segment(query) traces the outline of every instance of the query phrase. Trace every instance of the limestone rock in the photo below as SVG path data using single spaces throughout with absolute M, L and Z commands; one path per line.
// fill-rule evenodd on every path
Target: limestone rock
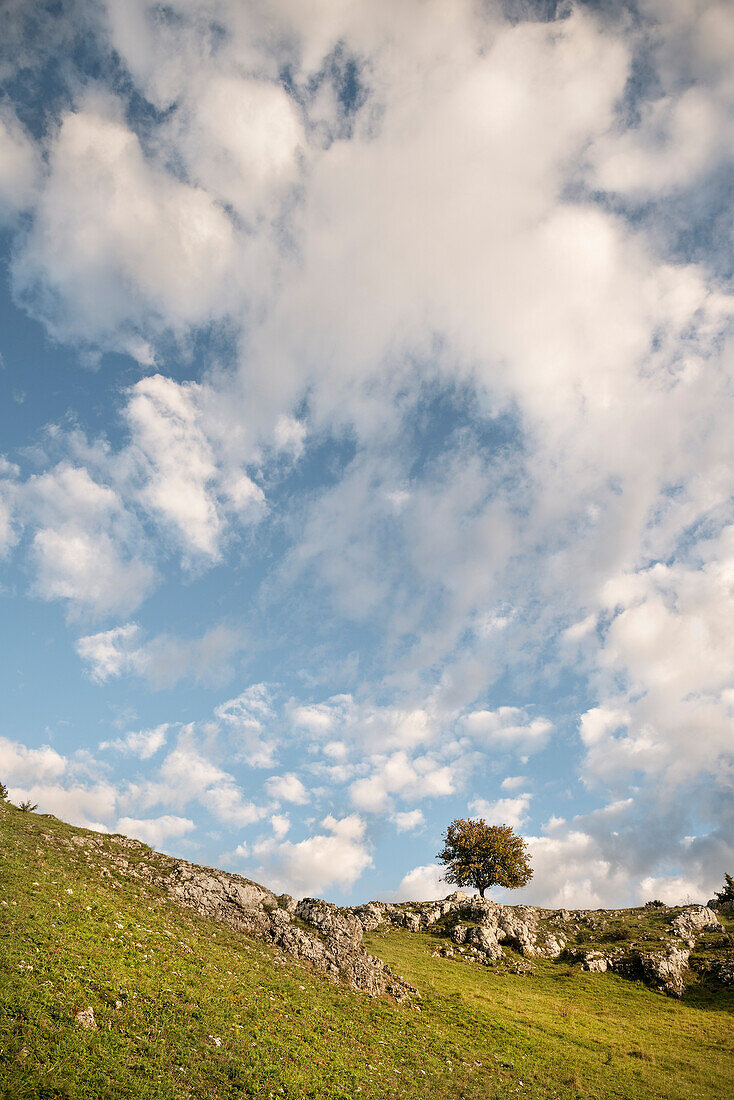
M 609 966 L 609 959 L 602 952 L 594 951 L 588 951 L 583 953 L 582 966 L 584 970 L 595 973 L 603 973 L 607 971 Z
M 639 960 L 645 980 L 650 984 L 657 987 L 670 996 L 680 997 L 684 991 L 683 972 L 687 967 L 690 954 L 689 950 L 678 948 L 670 948 L 661 952 L 639 953 Z
M 479 949 L 486 958 L 492 961 L 503 958 L 503 952 L 494 929 L 487 927 L 479 926 L 472 929 L 467 937 L 467 941 L 473 946 Z
M 728 957 L 722 960 L 718 960 L 711 964 L 710 971 L 711 976 L 720 984 L 724 986 L 730 986 L 734 985 L 734 957 Z
M 93 1008 L 90 1006 L 85 1009 L 79 1011 L 75 1017 L 76 1022 L 85 1030 L 97 1030 L 97 1025 L 95 1019 Z
M 671 927 L 676 934 L 685 940 L 707 932 L 723 932 L 724 930 L 715 913 L 711 908 L 701 905 L 692 905 L 687 907 L 676 917 L 671 921 Z
M 451 930 L 450 937 L 452 942 L 458 945 L 465 944 L 468 930 L 465 924 L 458 924 Z

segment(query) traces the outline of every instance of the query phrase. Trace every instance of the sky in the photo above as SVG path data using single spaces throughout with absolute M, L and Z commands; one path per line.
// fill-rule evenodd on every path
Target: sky
M 450 893 L 435 858 L 449 820 L 470 815 L 513 825 L 527 840 L 535 873 L 528 887 L 493 897 L 552 906 L 595 907 L 707 899 L 734 865 L 734 351 L 732 339 L 734 7 L 723 0 L 645 0 L 554 3 L 549 0 L 168 0 L 4 0 L 0 17 L 0 776 L 11 795 L 83 827 L 128 834 L 178 856 L 242 874 L 280 890 L 351 904 L 374 898 L 425 900 Z

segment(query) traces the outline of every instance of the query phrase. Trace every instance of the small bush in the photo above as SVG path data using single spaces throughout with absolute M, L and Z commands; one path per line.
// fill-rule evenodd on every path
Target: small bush
M 0 782 L 0 801 L 4 801 L 7 800 L 8 794 L 8 789 L 4 783 Z
M 658 899 L 654 899 L 645 903 L 645 909 L 650 910 L 666 908 L 666 906 L 664 902 Z
M 33 812 L 37 809 L 37 805 L 28 800 L 25 800 L 18 805 L 18 809 L 24 812 Z

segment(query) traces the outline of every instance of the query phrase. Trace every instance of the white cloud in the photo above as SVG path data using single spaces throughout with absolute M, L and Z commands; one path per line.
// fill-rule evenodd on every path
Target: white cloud
M 411 758 L 404 751 L 398 751 L 388 756 L 377 755 L 370 758 L 371 775 L 354 781 L 350 787 L 350 796 L 354 805 L 363 810 L 376 813 L 390 807 L 392 794 L 408 800 L 447 796 L 455 791 L 458 773 L 455 766 L 446 765 L 427 755 Z
M 62 776 L 67 770 L 68 760 L 48 745 L 38 749 L 28 748 L 21 743 L 12 741 L 4 737 L 0 737 L 0 773 L 5 783 L 20 783 L 33 782 L 48 783 Z
M 90 95 L 76 109 L 65 113 L 50 146 L 48 170 L 35 211 L 31 230 L 15 258 L 13 274 L 16 287 L 58 338 L 101 342 L 125 350 L 149 366 L 153 355 L 141 331 L 181 330 L 225 315 L 230 307 L 236 233 L 228 216 L 203 189 L 186 185 L 145 154 L 139 140 L 122 119 L 121 104 Z
M 149 759 L 166 744 L 167 734 L 169 723 L 164 723 L 152 729 L 127 732 L 124 736 L 113 741 L 106 741 L 99 744 L 99 750 L 113 749 L 122 753 L 136 756 L 143 761 Z
M 442 881 L 443 868 L 436 865 L 422 865 L 414 868 L 405 875 L 394 894 L 393 901 L 429 901 L 444 898 L 456 888 Z
M 309 794 L 300 779 L 293 773 L 288 773 L 282 776 L 270 777 L 265 784 L 265 788 L 269 797 L 277 801 L 285 801 L 300 804 L 304 804 L 309 801 Z
M 304 143 L 303 129 L 295 102 L 278 83 L 214 71 L 202 72 L 200 81 L 186 81 L 186 96 L 172 116 L 169 125 L 169 138 L 178 155 L 182 157 L 190 179 L 221 201 L 232 206 L 239 216 L 249 223 L 277 213 L 288 189 L 294 185 L 299 175 L 299 152 Z
M 321 703 L 294 707 L 291 713 L 295 729 L 305 729 L 315 737 L 321 738 L 328 737 L 331 742 L 339 741 L 350 742 L 375 750 L 397 748 L 409 749 L 434 740 L 439 731 L 439 718 L 429 707 L 376 705 L 370 701 L 358 702 L 349 694 L 339 694 Z
M 5 104 L 0 107 L 0 221 L 9 220 L 19 212 L 33 205 L 40 169 L 40 159 L 38 151 L 30 137 L 23 128 L 12 108 Z
M 201 683 L 218 683 L 229 679 L 233 672 L 231 661 L 242 645 L 239 634 L 227 626 L 221 625 L 209 629 L 200 638 L 186 639 L 164 634 L 145 640 L 142 629 L 135 623 L 128 624 L 78 639 L 76 646 L 79 656 L 88 667 L 91 678 L 100 684 L 128 674 L 144 677 L 154 689 L 170 688 L 184 678 L 190 677 Z
M 320 823 L 325 831 L 298 842 L 278 842 L 274 839 L 261 842 L 253 848 L 254 854 L 265 861 L 259 872 L 274 889 L 282 889 L 299 896 L 319 893 L 331 886 L 346 888 L 352 885 L 372 863 L 365 837 L 365 824 L 359 816 L 353 814 L 340 819 L 329 815 Z
M 145 809 L 158 805 L 182 808 L 193 802 L 197 802 L 225 825 L 234 829 L 245 827 L 262 819 L 267 813 L 266 807 L 260 806 L 246 796 L 233 775 L 209 758 L 196 736 L 193 726 L 185 726 L 179 735 L 176 744 L 164 758 L 155 776 L 139 785 L 131 785 L 126 793 L 127 803 Z
M 258 518 L 264 503 L 263 492 L 242 469 L 222 471 L 206 432 L 200 407 L 201 388 L 193 383 L 181 384 L 159 374 L 140 380 L 130 392 L 126 413 L 132 436 L 132 450 L 143 466 L 140 498 L 145 507 L 173 529 L 178 540 L 189 554 L 217 560 L 225 527 L 225 512 L 230 510 L 250 519 Z
M 38 527 L 32 541 L 32 558 L 36 571 L 35 589 L 44 599 L 66 599 L 72 614 L 85 609 L 98 616 L 134 610 L 151 591 L 155 572 L 149 563 L 136 556 L 139 534 L 134 520 L 113 488 L 95 481 L 86 468 L 61 462 L 54 470 L 30 479 L 23 491 L 23 505 Z
M 509 776 L 502 780 L 501 785 L 501 789 L 510 791 L 515 790 L 519 787 L 527 786 L 529 777 L 520 775 L 521 776 Z
M 504 798 L 492 802 L 482 799 L 476 799 L 469 803 L 469 809 L 473 816 L 483 818 L 490 824 L 507 824 L 516 829 L 520 829 L 528 817 L 528 809 L 533 795 L 524 793 L 514 798 Z
M 553 725 L 548 719 L 541 717 L 529 719 L 521 709 L 514 707 L 502 707 L 495 711 L 481 710 L 475 711 L 465 716 L 463 722 L 467 732 L 481 744 L 526 753 L 538 751 L 547 744 Z
M 196 828 L 195 823 L 191 819 L 169 815 L 163 815 L 157 818 L 147 819 L 136 819 L 128 817 L 121 817 L 117 822 L 116 830 L 125 835 L 142 841 L 155 849 L 159 849 L 170 840 L 181 838 Z
M 215 716 L 226 729 L 231 744 L 241 758 L 246 760 L 252 767 L 273 767 L 278 742 L 270 728 L 275 716 L 270 691 L 264 683 L 258 683 L 251 686 L 239 695 L 215 707 Z
M 423 813 L 420 809 L 415 809 L 411 811 L 398 812 L 393 815 L 393 820 L 396 826 L 397 832 L 413 831 L 425 824 L 425 819 Z
M 70 780 L 67 784 L 31 780 L 18 786 L 9 786 L 9 795 L 12 801 L 28 800 L 37 804 L 40 813 L 48 812 L 71 824 L 104 832 L 109 831 L 106 823 L 114 821 L 117 811 L 119 793 L 112 784 L 105 782 L 81 785 Z
M 14 522 L 14 487 L 10 478 L 0 478 L 0 561 L 4 558 L 17 541 L 17 535 Z M 11 466 L 0 456 L 0 474 L 13 471 Z
M 270 819 L 274 834 L 277 840 L 282 840 L 290 829 L 290 820 L 287 814 L 273 814 Z

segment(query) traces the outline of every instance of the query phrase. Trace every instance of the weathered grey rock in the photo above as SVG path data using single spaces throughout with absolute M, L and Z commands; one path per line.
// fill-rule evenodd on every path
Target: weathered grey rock
M 671 921 L 671 927 L 675 933 L 683 939 L 710 932 L 723 932 L 724 930 L 715 913 L 711 908 L 701 905 L 692 905 L 687 907 Z
M 359 921 L 364 932 L 368 932 L 372 931 L 381 925 L 385 918 L 385 906 L 378 902 L 371 902 L 361 906 L 353 908 L 352 912 Z
M 589 949 L 571 949 L 564 952 L 564 957 L 573 962 L 580 963 L 583 969 L 589 972 L 603 973 L 610 969 L 614 969 L 615 965 L 615 958 L 600 951 Z
M 542 943 L 536 947 L 537 953 L 545 957 L 555 959 L 560 957 L 565 949 L 567 941 L 563 935 L 547 935 Z
M 466 926 L 462 924 L 456 924 L 451 931 L 450 936 L 452 942 L 458 945 L 464 944 L 466 941 L 468 930 Z
M 609 958 L 601 952 L 595 951 L 587 951 L 583 953 L 582 964 L 583 969 L 590 972 L 598 973 L 602 973 L 606 972 L 609 966 Z
M 94 1014 L 93 1008 L 90 1006 L 85 1009 L 78 1011 L 75 1017 L 77 1024 L 86 1030 L 96 1030 L 97 1026 Z
M 728 957 L 721 960 L 717 960 L 711 964 L 709 972 L 714 979 L 723 986 L 730 986 L 734 985 L 734 957 Z
M 683 972 L 687 967 L 690 954 L 689 950 L 674 947 L 660 952 L 642 953 L 638 955 L 644 979 L 650 984 L 658 988 L 670 996 L 680 997 L 684 991 Z
M 524 957 L 532 957 L 538 953 L 536 946 L 537 936 L 535 926 L 522 919 L 523 916 L 529 916 L 528 911 L 519 907 L 516 911 L 503 906 L 497 916 L 498 929 L 504 934 L 504 939 Z
M 503 952 L 498 940 L 495 929 L 480 925 L 470 930 L 466 940 L 473 946 L 479 949 L 486 958 L 494 961 L 503 957 Z

